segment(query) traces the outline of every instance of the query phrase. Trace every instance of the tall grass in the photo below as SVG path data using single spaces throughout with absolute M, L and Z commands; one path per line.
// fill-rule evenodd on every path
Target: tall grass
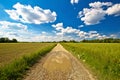
M 103 44 L 99 43 L 67 43 L 65 44 L 66 43 L 62 44 L 63 46 L 79 59 L 81 60 L 90 67 L 97 76 L 98 80 L 120 80 L 120 44 L 118 43 L 101 43 Z
M 35 62 L 39 59 L 52 49 L 55 45 L 56 44 L 53 44 L 49 45 L 51 44 L 47 45 L 46 43 L 47 46 L 40 48 L 36 52 L 28 53 L 30 54 L 27 53 L 21 56 L 18 57 L 20 58 L 17 58 L 11 62 L 5 65 L 0 67 L 0 80 L 20 80 L 22 76 L 25 72 L 30 67 L 35 63 L 37 63 Z M 46 44 L 44 43 L 43 43 L 44 45 Z M 41 46 L 43 46 L 42 44 Z

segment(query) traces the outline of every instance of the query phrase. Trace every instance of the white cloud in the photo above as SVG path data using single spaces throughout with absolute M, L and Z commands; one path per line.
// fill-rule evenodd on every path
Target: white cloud
M 0 21 L 0 37 L 7 37 L 11 39 L 14 38 L 18 40 L 19 41 L 24 41 L 33 42 L 48 41 L 56 41 L 69 40 L 73 40 L 73 37 L 69 36 L 64 36 L 53 34 L 48 33 L 44 31 L 43 31 L 39 33 L 34 32 L 36 31 L 30 30 L 29 30 L 27 26 L 20 23 L 15 23 L 7 21 Z M 60 24 L 56 25 L 59 26 L 60 26 Z M 74 39 L 78 40 L 75 38 L 74 38 Z
M 81 30 L 78 34 L 79 37 L 84 39 L 87 35 L 89 33 L 82 31 Z
M 26 38 L 30 36 L 28 35 L 32 35 L 30 34 L 32 33 L 28 32 L 28 27 L 27 26 L 20 23 L 16 23 L 5 21 L 0 21 L 0 34 L 1 32 L 0 37 L 8 37 L 12 39 L 13 38 L 15 38 L 21 41 L 22 41 Z
M 112 34 L 111 33 L 110 38 L 117 38 L 117 35 L 116 34 Z
M 81 31 L 81 30 L 70 27 L 69 26 L 65 28 L 63 24 L 64 23 L 59 23 L 55 25 L 51 25 L 55 28 L 56 31 L 55 32 L 57 36 L 65 37 L 68 36 L 72 36 L 73 40 L 75 36 L 77 39 L 75 40 L 79 41 L 83 39 L 94 39 L 92 38 L 96 39 L 99 39 L 100 37 L 100 39 L 104 37 L 106 37 L 102 35 L 96 31 L 88 31 L 90 32 Z M 74 37 L 73 38 L 73 36 L 74 36 Z
M 11 39 L 15 38 L 16 39 L 19 41 L 24 41 L 33 42 L 48 41 L 56 41 L 69 40 L 73 40 L 73 37 L 69 36 L 64 36 L 51 34 L 44 31 L 43 31 L 39 33 L 34 32 L 36 31 L 29 30 L 27 26 L 20 23 L 15 23 L 7 21 L 0 21 L 0 37 L 7 37 Z M 58 26 L 60 26 L 59 24 Z
M 35 42 L 40 41 L 45 41 L 43 42 L 52 41 L 60 41 L 65 40 L 70 41 L 68 40 L 72 40 L 74 39 L 70 36 L 65 36 L 53 35 L 43 35 L 39 34 L 41 35 L 37 35 L 33 37 L 32 37 L 31 41 L 37 41 Z M 76 40 L 77 40 L 77 39 L 76 38 Z
M 49 23 L 54 22 L 56 20 L 56 16 L 57 16 L 56 12 L 53 11 L 53 13 L 51 10 L 47 9 L 43 9 L 37 6 L 36 6 L 32 8 L 31 5 L 23 5 L 19 3 L 16 4 L 12 7 L 15 9 L 9 10 L 4 10 L 9 14 L 10 18 L 14 19 L 12 20 L 16 20 L 20 21 L 24 23 L 32 23 L 36 24 Z
M 101 20 L 105 19 L 106 14 L 107 15 L 111 15 L 114 14 L 114 15 L 119 16 L 120 14 L 120 4 L 116 4 L 114 5 L 110 2 L 93 2 L 95 3 L 91 3 L 89 4 L 90 8 L 85 8 L 81 11 L 79 11 L 78 16 L 81 20 L 82 21 L 87 25 L 94 25 L 100 23 Z M 104 7 L 105 5 L 106 9 Z
M 107 14 L 110 15 L 114 15 L 119 16 L 120 14 L 120 4 L 117 4 L 113 5 L 113 6 L 108 8 L 106 11 Z
M 70 0 L 70 1 L 71 4 L 75 4 L 76 2 L 76 4 L 80 1 L 78 0 Z
M 80 25 L 80 26 L 77 27 L 80 28 L 84 27 L 84 25 Z
M 27 30 L 27 26 L 20 23 L 14 23 L 6 21 L 0 21 L 0 27 L 3 29 L 7 29 L 14 30 L 12 29 L 17 30 Z
M 24 40 L 31 41 L 36 41 L 34 42 L 43 41 L 45 42 L 50 41 L 60 41 L 64 40 L 68 41 L 73 40 L 80 41 L 84 39 L 101 39 L 110 38 L 108 36 L 104 35 L 102 35 L 96 31 L 91 31 L 87 32 L 83 31 L 78 32 L 80 33 L 73 35 L 75 36 L 68 34 L 70 35 L 58 35 L 57 36 L 58 32 L 54 35 L 49 35 L 49 33 L 43 34 L 35 34 L 35 35 L 30 37 L 30 38 Z M 77 36 L 76 37 L 76 35 L 77 35 Z
M 0 37 L 9 37 L 10 39 L 15 38 L 20 41 L 27 41 L 31 42 L 35 41 L 33 42 L 44 41 L 60 41 L 65 40 L 69 41 L 70 40 L 74 40 L 79 41 L 85 39 L 101 39 L 107 37 L 104 35 L 99 34 L 97 31 L 88 31 L 90 32 L 81 31 L 81 30 L 70 27 L 69 26 L 65 28 L 63 24 L 64 23 L 59 23 L 55 25 L 51 25 L 55 28 L 54 35 L 51 31 L 51 33 L 46 33 L 48 32 L 43 31 L 39 33 L 34 32 L 36 31 L 29 30 L 27 26 L 20 23 L 16 23 L 5 21 L 0 21 Z
M 73 32 L 75 34 L 79 32 L 79 30 L 73 28 L 68 26 L 65 28 L 64 29 L 63 23 L 58 23 L 55 25 L 51 25 L 58 31 L 57 35 L 72 34 Z
M 91 33 L 93 34 L 89 33 L 89 38 L 97 38 L 101 35 L 98 33 Z
M 95 8 L 100 8 L 104 6 L 112 6 L 112 3 L 110 2 L 101 2 L 97 1 L 99 2 L 90 3 L 89 6 Z
M 43 31 L 42 30 L 41 34 L 47 34 L 47 32 Z
M 68 27 L 65 28 L 61 31 L 64 33 L 78 33 L 80 31 L 78 30 L 73 28 L 68 26 Z
M 57 29 L 55 30 L 62 30 L 63 28 L 63 23 L 59 23 L 55 25 L 51 25 L 55 28 Z
M 90 34 L 94 34 L 98 32 L 96 31 L 89 31 Z
M 83 14 L 83 17 L 81 17 L 81 21 L 85 21 L 83 22 L 87 25 L 92 25 L 100 23 L 100 21 L 104 19 L 105 14 L 104 10 L 100 9 L 84 9 L 83 12 L 79 12 L 79 16 L 82 16 Z

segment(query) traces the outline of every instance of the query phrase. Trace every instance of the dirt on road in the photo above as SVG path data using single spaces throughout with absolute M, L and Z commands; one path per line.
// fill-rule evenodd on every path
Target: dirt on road
M 71 54 L 66 50 L 64 49 L 62 45 L 58 44 L 57 45 L 50 53 L 49 53 L 36 64 L 34 64 L 36 65 L 32 67 L 25 77 L 24 80 L 95 80 L 86 68 Z

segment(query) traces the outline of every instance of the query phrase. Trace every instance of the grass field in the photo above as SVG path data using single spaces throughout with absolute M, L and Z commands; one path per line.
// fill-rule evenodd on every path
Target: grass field
M 40 57 L 44 55 L 52 49 L 55 45 L 55 43 L 1 43 L 0 46 L 0 80 L 16 80 L 20 78 L 18 77 L 21 77 L 29 67 L 33 65 L 39 58 L 40 60 Z
M 95 76 L 97 76 L 98 80 L 120 80 L 120 44 L 118 43 L 62 43 L 63 46 L 74 55 L 84 63 L 86 64 L 84 65 L 88 65 L 90 69 L 91 69 Z

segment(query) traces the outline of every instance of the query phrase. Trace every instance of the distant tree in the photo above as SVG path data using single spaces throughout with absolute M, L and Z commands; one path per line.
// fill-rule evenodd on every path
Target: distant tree
M 89 40 L 85 40 L 85 39 L 80 42 L 91 43 L 120 43 L 120 39 L 107 38 L 105 39 L 99 39 Z
M 64 43 L 68 41 L 64 40 L 59 42 L 64 42 Z
M 0 43 L 8 43 L 13 42 L 17 42 L 17 40 L 15 39 L 10 40 L 10 39 L 6 37 L 2 37 L 1 39 L 0 37 Z
M 12 39 L 11 42 L 17 42 L 17 40 L 16 39 Z
M 72 40 L 71 40 L 68 42 L 75 43 L 78 41 Z
M 64 43 L 76 43 L 78 41 L 72 40 L 68 41 L 64 40 L 63 41 L 59 41 L 59 42 Z
M 87 42 L 87 40 L 83 39 L 85 40 L 80 41 L 83 42 Z
M 10 40 L 9 39 L 5 37 L 6 38 L 0 38 L 0 42 L 9 42 Z
M 0 38 L 0 42 L 5 42 L 5 38 Z

